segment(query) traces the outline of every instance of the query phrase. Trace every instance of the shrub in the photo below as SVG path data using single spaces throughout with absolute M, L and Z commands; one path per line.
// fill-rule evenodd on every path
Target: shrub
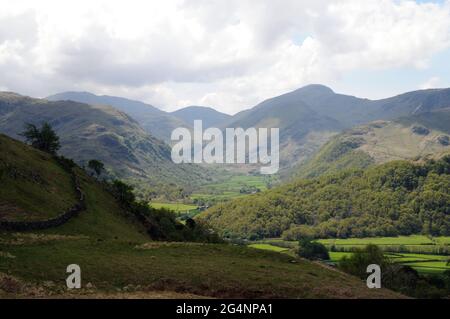
M 88 162 L 88 167 L 94 171 L 98 178 L 100 176 L 104 169 L 104 163 L 101 162 L 101 161 L 93 159 Z
M 316 242 L 312 241 L 309 239 L 303 239 L 299 241 L 299 246 L 298 255 L 301 257 L 312 260 L 317 259 L 326 260 L 330 260 L 328 252 L 326 248 L 323 244 Z
M 119 202 L 121 205 L 127 208 L 130 208 L 131 206 L 135 201 L 135 196 L 133 192 L 133 187 L 119 180 L 115 180 L 112 184 L 112 192 L 114 196 Z
M 76 165 L 76 163 L 71 159 L 67 158 L 63 156 L 60 156 L 56 157 L 56 160 L 61 167 L 65 170 L 67 171 L 71 171 Z
M 371 264 L 376 264 L 380 266 L 383 273 L 385 271 L 390 262 L 388 258 L 384 254 L 382 250 L 376 245 L 368 245 L 362 250 L 356 252 L 349 257 L 346 256 L 340 261 L 339 266 L 343 271 L 361 278 L 362 279 L 367 278 L 367 266 Z

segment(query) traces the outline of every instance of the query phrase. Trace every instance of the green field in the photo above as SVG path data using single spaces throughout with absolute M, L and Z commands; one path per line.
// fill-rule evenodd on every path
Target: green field
M 414 253 L 423 254 L 450 255 L 450 237 L 429 237 L 421 235 L 413 235 L 409 236 L 390 237 L 368 238 L 331 239 L 325 239 L 317 240 L 329 248 L 334 247 L 334 250 L 344 252 L 350 252 L 369 244 L 374 244 L 380 246 L 383 251 L 394 253 Z
M 385 254 L 395 262 L 404 265 L 410 266 L 416 270 L 421 273 L 440 273 L 447 270 L 450 270 L 450 265 L 447 265 L 447 261 L 449 260 L 450 256 L 431 255 L 419 254 L 409 254 Z M 345 256 L 349 257 L 354 253 L 340 252 L 329 252 L 330 256 L 330 261 L 334 263 L 338 263 Z
M 435 242 L 431 239 L 425 236 L 421 235 L 413 235 L 409 236 L 389 237 L 362 238 L 336 239 L 322 239 L 318 241 L 325 245 L 348 246 L 358 246 L 370 244 L 381 245 L 433 245 Z M 440 242 L 444 242 L 450 240 L 450 237 L 437 237 L 436 240 Z
M 156 202 L 152 202 L 151 201 L 150 206 L 157 209 L 163 208 L 171 210 L 177 213 L 181 213 L 188 212 L 198 209 L 196 205 L 192 205 L 179 203 L 166 203 Z
M 266 190 L 269 183 L 273 182 L 274 178 L 261 175 L 233 175 L 225 177 L 222 181 L 215 183 L 206 185 L 200 188 L 190 196 L 192 200 L 200 200 L 206 202 L 214 202 L 227 200 L 247 195 L 249 194 L 240 192 L 245 189 L 252 189 L 262 191 Z
M 220 181 L 210 184 L 206 184 L 195 191 L 195 193 L 191 194 L 190 199 L 194 204 L 188 204 L 168 202 L 158 201 L 149 203 L 153 208 L 164 208 L 175 211 L 177 213 L 188 213 L 191 217 L 198 213 L 197 208 L 199 206 L 208 205 L 210 206 L 216 203 L 229 200 L 238 197 L 247 196 L 253 192 L 258 192 L 267 190 L 269 184 L 273 182 L 276 178 L 259 175 L 236 175 L 226 172 L 221 177 Z
M 348 257 L 352 255 L 352 253 L 342 252 L 329 252 L 330 260 L 330 261 L 335 262 L 339 262 L 344 256 Z
M 288 250 L 288 248 L 284 248 L 276 246 L 275 246 L 268 244 L 251 244 L 247 246 L 249 247 L 259 249 L 272 251 L 279 252 L 283 252 Z
M 387 256 L 397 263 L 410 266 L 418 271 L 422 273 L 440 273 L 446 270 L 450 270 L 450 266 L 446 264 L 450 258 L 450 254 L 432 254 L 429 252 L 438 251 L 447 251 L 450 237 L 437 237 L 431 238 L 421 235 L 414 235 L 410 236 L 367 238 L 333 239 L 327 239 L 317 240 L 329 248 L 333 247 L 333 251 L 329 251 L 330 259 L 331 263 L 337 263 L 345 256 L 351 256 L 354 250 L 358 250 L 369 244 L 374 244 L 379 246 L 385 251 Z M 256 248 L 294 254 L 298 246 L 297 242 L 289 241 L 284 241 L 281 239 L 270 239 L 248 245 Z M 402 250 L 415 250 L 419 253 L 414 253 L 402 252 Z

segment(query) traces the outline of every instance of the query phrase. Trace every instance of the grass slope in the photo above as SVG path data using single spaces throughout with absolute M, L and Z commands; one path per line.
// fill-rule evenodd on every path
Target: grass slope
M 0 133 L 0 218 L 7 220 L 35 220 L 53 218 L 76 203 L 76 196 L 75 191 L 71 183 L 70 175 L 61 168 L 48 154 L 38 151 L 30 151 L 29 147 Z
M 297 260 L 293 263 L 293 258 L 283 254 L 227 245 L 212 245 L 181 243 L 150 243 L 139 247 L 127 242 L 97 242 L 84 239 L 50 241 L 45 244 L 32 244 L 9 246 L 6 251 L 16 258 L 0 258 L 0 272 L 6 272 L 30 282 L 52 281 L 55 285 L 53 292 L 59 294 L 63 288 L 66 275 L 64 270 L 71 262 L 81 265 L 84 283 L 91 283 L 99 290 L 109 292 L 131 287 L 137 290 L 168 290 L 217 297 L 258 297 L 262 298 L 279 297 L 302 298 L 396 298 L 401 296 L 386 290 L 370 290 L 357 279 L 307 261 Z M 1 249 L 5 249 L 4 245 L 0 245 Z

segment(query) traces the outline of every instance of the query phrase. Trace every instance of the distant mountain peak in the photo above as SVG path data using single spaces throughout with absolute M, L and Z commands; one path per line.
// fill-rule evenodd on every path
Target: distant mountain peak
M 334 94 L 335 92 L 330 88 L 324 85 L 318 84 L 310 84 L 296 90 L 293 92 L 296 92 L 304 94 L 315 94 L 319 95 L 330 94 Z
M 188 106 L 181 108 L 176 111 L 173 112 L 175 112 L 183 110 L 189 110 L 187 109 L 196 110 L 194 109 L 201 110 L 210 110 L 217 111 L 213 108 L 208 106 L 203 106 L 191 105 L 189 106 Z
M 173 112 L 171 114 L 176 117 L 182 120 L 191 125 L 193 125 L 193 120 L 202 120 L 205 127 L 210 127 L 218 125 L 231 118 L 231 116 L 227 114 L 218 111 L 211 107 L 203 106 L 188 106 Z

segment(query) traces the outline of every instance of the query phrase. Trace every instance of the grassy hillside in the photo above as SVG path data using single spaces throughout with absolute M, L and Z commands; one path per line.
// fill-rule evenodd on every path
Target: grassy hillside
M 0 218 L 7 220 L 29 220 L 50 218 L 54 217 L 62 211 L 69 208 L 76 203 L 76 198 L 69 174 L 62 169 L 50 155 L 39 151 L 35 151 L 31 152 L 29 147 L 4 135 L 0 134 L 0 185 Z
M 407 235 L 421 233 L 448 236 L 450 232 L 450 155 L 438 161 L 430 161 L 422 165 L 415 164 L 405 161 L 395 161 L 364 170 L 349 170 L 312 179 L 300 179 L 292 183 L 261 193 L 214 206 L 197 217 L 208 222 L 226 236 L 233 237 L 242 237 L 253 239 L 282 236 L 292 240 L 307 236 L 319 238 L 335 238 Z
M 90 283 L 94 288 L 82 290 L 74 293 L 90 296 L 100 292 L 109 293 L 141 291 L 145 293 L 156 291 L 173 291 L 213 297 L 250 298 L 275 298 L 279 297 L 296 298 L 400 298 L 399 294 L 383 289 L 370 290 L 358 279 L 313 263 L 274 252 L 267 252 L 249 248 L 226 245 L 211 245 L 180 243 L 149 243 L 140 245 L 136 243 L 104 241 L 98 242 L 80 238 L 63 238 L 45 242 L 41 242 L 24 239 L 20 245 L 8 245 L 5 239 L 0 244 L 0 249 L 15 258 L 0 258 L 0 273 L 7 273 L 18 281 L 24 281 L 42 288 L 41 295 L 57 295 L 68 294 L 64 285 L 66 276 L 65 269 L 68 265 L 75 262 L 82 267 L 84 284 Z M 10 288 L 10 294 L 15 292 Z
M 110 175 L 129 180 L 143 189 L 148 188 L 155 192 L 162 192 L 169 193 L 168 187 L 174 189 L 175 185 L 186 187 L 198 184 L 211 179 L 211 172 L 204 168 L 189 164 L 175 165 L 171 160 L 170 147 L 163 142 L 151 136 L 142 129 L 137 122 L 124 113 L 108 106 L 95 106 L 69 101 L 59 101 L 53 102 L 45 100 L 27 98 L 13 93 L 0 93 L 0 131 L 16 139 L 23 139 L 19 134 L 23 131 L 24 123 L 28 122 L 39 125 L 44 121 L 49 122 L 60 137 L 62 145 L 60 153 L 67 157 L 71 158 L 83 165 L 93 158 L 104 162 Z
M 423 113 L 401 118 L 391 121 L 378 121 L 348 130 L 333 138 L 310 159 L 305 163 L 299 166 L 297 174 L 300 177 L 313 177 L 336 172 L 348 168 L 364 168 L 370 165 L 383 163 L 394 160 L 423 160 L 429 158 L 438 158 L 444 154 L 450 152 L 450 109 L 443 109 L 438 111 Z
M 86 195 L 87 209 L 62 226 L 39 231 L 16 232 L 0 231 L 0 297 L 106 297 L 119 295 L 123 297 L 131 296 L 150 297 L 159 295 L 170 296 L 252 297 L 331 298 L 397 298 L 402 296 L 387 290 L 370 290 L 358 279 L 307 261 L 276 253 L 224 244 L 174 243 L 150 241 L 143 226 L 129 214 L 124 212 L 104 186 L 85 174 L 83 170 L 76 168 L 75 172 Z M 44 182 L 54 186 L 51 172 L 58 172 L 61 184 L 67 172 L 57 170 L 57 163 L 41 152 L 2 136 L 0 145 L 3 165 L 19 162 L 22 157 L 27 159 L 27 166 L 21 166 L 17 171 L 28 170 L 37 172 Z M 65 286 L 66 267 L 74 262 L 82 268 L 82 289 L 70 292 Z M 0 189 L 20 184 L 28 178 L 25 174 L 0 179 Z M 2 199 L 18 207 L 24 205 L 20 198 L 27 197 L 27 193 L 18 190 L 14 197 L 4 193 Z M 31 207 L 37 207 L 49 197 L 44 190 L 29 199 Z M 69 187 L 60 189 L 51 195 L 54 201 L 71 196 Z M 38 183 L 37 179 L 28 183 Z
M 54 217 L 73 205 L 76 201 L 75 192 L 71 181 L 70 174 L 59 165 L 54 158 L 49 155 L 3 135 L 0 135 L 0 204 L 0 220 L 21 221 L 43 220 Z M 112 196 L 104 190 L 103 186 L 87 175 L 80 169 L 76 169 L 75 172 L 79 179 L 81 188 L 86 195 L 87 209 L 60 227 L 43 231 L 42 233 L 77 236 L 86 236 L 104 239 L 118 237 L 133 240 L 144 240 L 148 238 L 143 227 L 129 215 L 124 213 Z

